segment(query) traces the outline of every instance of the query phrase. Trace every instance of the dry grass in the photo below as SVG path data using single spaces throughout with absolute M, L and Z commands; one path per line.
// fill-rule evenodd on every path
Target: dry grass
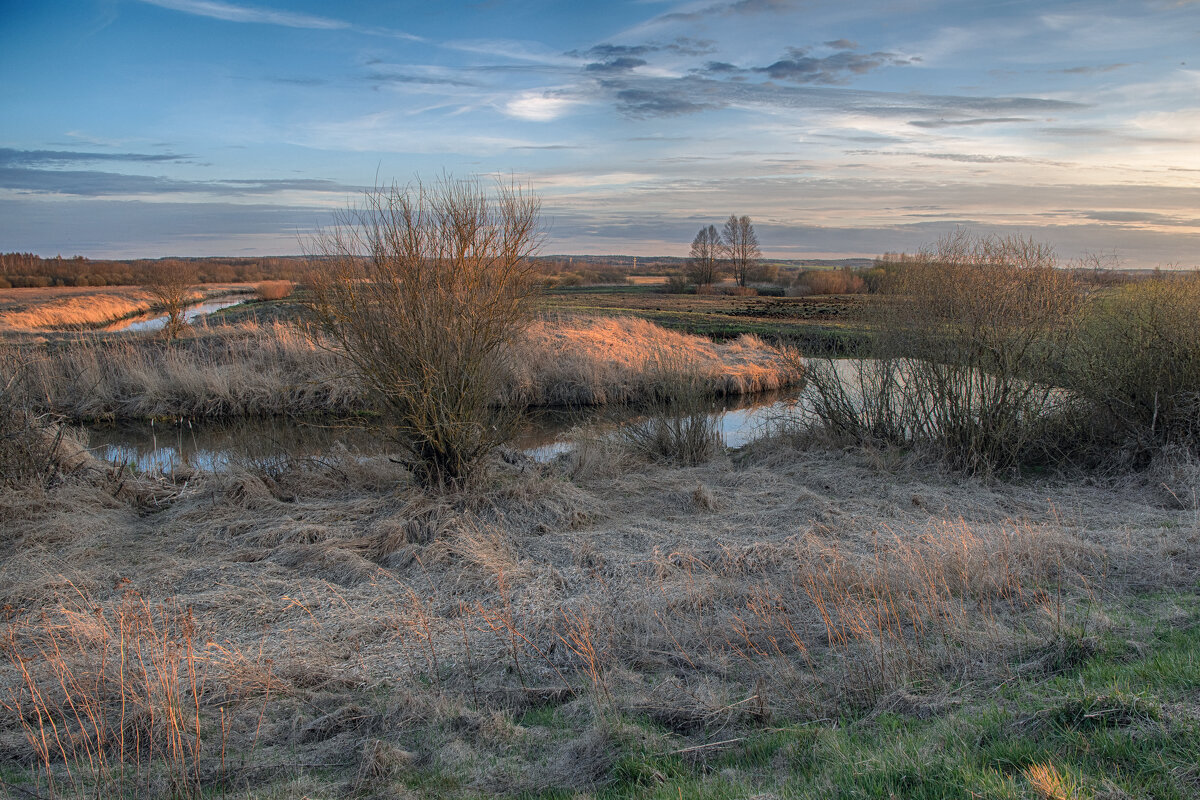
M 293 292 L 295 287 L 293 281 L 283 280 L 277 280 L 273 281 L 265 281 L 256 285 L 255 289 L 258 299 L 266 301 L 282 300 L 290 296 Z
M 793 355 L 749 334 L 727 344 L 716 344 L 703 338 L 666 330 L 651 322 L 631 317 L 589 317 L 564 315 L 538 320 L 529 331 L 527 342 L 515 346 L 510 359 L 512 375 L 509 391 L 522 402 L 532 405 L 594 405 L 651 401 L 663 392 L 663 375 L 687 372 L 699 382 L 702 393 L 716 395 L 750 394 L 787 387 L 801 380 L 802 371 Z
M 302 464 L 269 479 L 250 472 L 191 477 L 157 513 L 146 515 L 99 486 L 69 481 L 50 494 L 0 493 L 0 602 L 18 631 L 42 630 L 44 608 L 69 608 L 77 586 L 93 615 L 77 614 L 79 634 L 115 617 L 134 589 L 150 608 L 195 608 L 194 625 L 229 651 L 249 655 L 205 674 L 205 702 L 242 684 L 270 659 L 273 687 L 250 768 L 238 774 L 249 784 L 302 777 L 282 765 L 308 764 L 357 787 L 396 792 L 413 773 L 454 775 L 458 792 L 514 793 L 550 787 L 586 789 L 604 781 L 612 762 L 601 757 L 614 737 L 658 753 L 700 745 L 762 725 L 837 717 L 850 707 L 921 706 L 964 684 L 986 687 L 1013 675 L 1053 671 L 1065 640 L 1091 634 L 1105 619 L 1083 613 L 1093 596 L 1139 586 L 1189 586 L 1200 572 L 1194 509 L 1165 507 L 1161 488 L 1137 482 L 981 484 L 898 467 L 889 473 L 865 453 L 801 452 L 778 442 L 761 442 L 738 455 L 697 466 L 665 467 L 621 459 L 621 451 L 586 448 L 551 465 L 496 462 L 493 484 L 471 493 L 430 498 L 395 488 L 393 465 L 348 454 Z M 0 721 L 0 747 L 9 763 L 39 761 L 17 714 Z M 201 722 L 200 775 L 218 775 L 220 726 Z M 242 750 L 248 747 L 263 708 L 261 690 L 238 716 Z M 95 675 L 103 635 L 80 649 L 77 675 Z M 528 710 L 549 708 L 558 722 L 554 730 L 520 719 Z M 12 662 L 0 665 L 0 686 L 21 690 L 21 674 Z M 628 718 L 650 718 L 667 733 L 630 732 Z
M 148 337 L 87 335 L 65 342 L 26 346 L 22 353 L 31 362 L 23 387 L 28 403 L 75 420 L 181 417 L 206 418 L 294 414 L 342 414 L 370 408 L 370 400 L 350 378 L 350 370 L 318 335 L 288 324 L 246 324 L 189 331 L 172 346 Z M 527 337 L 502 355 L 506 399 L 511 403 L 534 405 L 585 405 L 647 401 L 663 393 L 662 366 L 666 362 L 696 372 L 706 393 L 721 395 L 759 392 L 797 382 L 802 373 L 790 355 L 749 336 L 725 345 L 669 331 L 638 319 L 595 319 L 566 317 L 536 321 Z
M 30 365 L 24 388 L 32 402 L 74 420 L 108 420 L 177 417 L 209 418 L 309 413 L 316 411 L 345 412 L 363 402 L 359 392 L 345 377 L 346 370 L 337 359 L 299 328 L 282 325 L 261 326 L 251 323 L 217 331 L 191 331 L 173 345 L 153 337 L 85 335 L 71 341 L 30 348 L 27 352 L 40 357 Z
M 165 794 L 175 797 L 199 797 L 204 786 L 227 781 L 233 754 L 226 751 L 244 741 L 243 731 L 231 731 L 232 706 L 251 692 L 269 696 L 270 665 L 258 665 L 258 687 L 236 680 L 231 672 L 245 665 L 244 657 L 202 637 L 192 611 L 172 602 L 154 607 L 131 591 L 112 609 L 101 608 L 82 595 L 8 627 L 2 646 L 10 670 L 19 678 L 0 699 L 0 706 L 17 721 L 52 796 L 68 788 L 74 795 L 113 796 Z M 219 762 L 220 773 L 211 770 Z
M 0 311 L 0 331 L 32 331 L 77 326 L 101 325 L 107 322 L 151 310 L 153 300 L 149 292 L 140 288 L 116 287 L 108 289 L 70 288 L 4 289 Z
M 61 287 L 0 290 L 0 334 L 16 334 L 84 327 L 102 327 L 108 323 L 150 311 L 155 302 L 151 292 L 142 287 Z M 217 295 L 249 289 L 247 284 L 206 285 L 205 290 Z

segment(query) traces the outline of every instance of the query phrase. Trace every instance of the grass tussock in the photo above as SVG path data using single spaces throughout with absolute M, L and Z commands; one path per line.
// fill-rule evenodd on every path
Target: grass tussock
M 256 296 L 259 300 L 268 301 L 276 301 L 285 299 L 292 295 L 295 289 L 295 285 L 292 281 L 284 280 L 274 280 L 261 282 L 255 285 L 255 290 Z

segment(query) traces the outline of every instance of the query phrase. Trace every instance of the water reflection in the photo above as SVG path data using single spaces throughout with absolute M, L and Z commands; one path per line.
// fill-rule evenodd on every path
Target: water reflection
M 196 319 L 226 308 L 241 304 L 247 300 L 247 295 L 213 298 L 189 307 L 183 312 L 184 322 L 189 324 Z M 168 315 L 164 314 L 154 315 L 148 314 L 115 323 L 107 328 L 108 331 L 127 331 L 131 332 L 160 330 L 165 327 Z
M 227 424 L 201 424 L 187 420 L 93 428 L 89 432 L 90 445 L 98 458 L 144 471 L 171 472 L 184 466 L 205 471 L 225 471 L 232 465 L 253 465 L 269 468 L 281 468 L 293 459 L 320 458 L 339 446 L 366 456 L 387 455 L 396 451 L 385 431 L 373 428 L 276 418 L 259 420 L 242 420 Z M 511 444 L 536 460 L 545 462 L 573 448 L 569 433 L 584 425 L 602 434 L 645 419 L 646 410 L 626 407 L 537 410 L 531 415 Z M 714 401 L 712 408 L 718 430 L 729 447 L 739 447 L 747 443 L 769 423 L 795 405 L 799 390 Z

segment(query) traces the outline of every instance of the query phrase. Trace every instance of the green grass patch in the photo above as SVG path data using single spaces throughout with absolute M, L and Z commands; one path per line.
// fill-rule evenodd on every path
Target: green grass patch
M 1200 795 L 1200 713 L 1194 701 L 1200 689 L 1200 596 L 1165 592 L 1106 610 L 1115 618 L 1123 618 L 1145 641 L 1132 644 L 1112 634 L 1050 680 L 1043 672 L 1010 682 L 990 694 L 979 687 L 964 687 L 962 694 L 971 698 L 942 716 L 922 719 L 903 714 L 883 713 L 825 723 L 744 733 L 741 741 L 698 758 L 633 750 L 622 757 L 599 798 L 743 797 L 761 792 L 799 798 L 1004 798 L 1128 796 L 1185 799 Z

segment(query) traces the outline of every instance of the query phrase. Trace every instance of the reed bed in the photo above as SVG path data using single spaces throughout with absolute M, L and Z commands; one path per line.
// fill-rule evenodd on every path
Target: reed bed
M 588 317 L 563 315 L 542 319 L 533 324 L 526 341 L 513 349 L 511 394 L 528 405 L 595 405 L 652 401 L 670 387 L 680 373 L 693 376 L 701 393 L 720 396 L 756 393 L 780 389 L 798 383 L 804 373 L 797 356 L 786 349 L 773 347 L 754 335 L 746 335 L 722 345 L 696 336 L 669 331 L 649 321 L 628 317 Z
M 195 329 L 176 343 L 140 335 L 82 335 L 72 340 L 25 346 L 20 355 L 34 361 L 26 372 L 23 388 L 29 404 L 75 421 L 162 418 L 226 418 L 281 415 L 348 414 L 371 410 L 374 405 L 355 380 L 351 368 L 320 335 L 296 324 L 246 324 Z M 797 381 L 802 373 L 794 356 L 748 336 L 726 345 L 667 331 L 641 319 L 590 320 L 583 317 L 537 320 L 525 338 L 503 354 L 507 379 L 499 403 L 521 405 L 585 405 L 649 401 L 669 390 L 669 382 L 663 383 L 664 365 L 695 372 L 706 394 L 719 395 L 750 393 L 783 387 Z

